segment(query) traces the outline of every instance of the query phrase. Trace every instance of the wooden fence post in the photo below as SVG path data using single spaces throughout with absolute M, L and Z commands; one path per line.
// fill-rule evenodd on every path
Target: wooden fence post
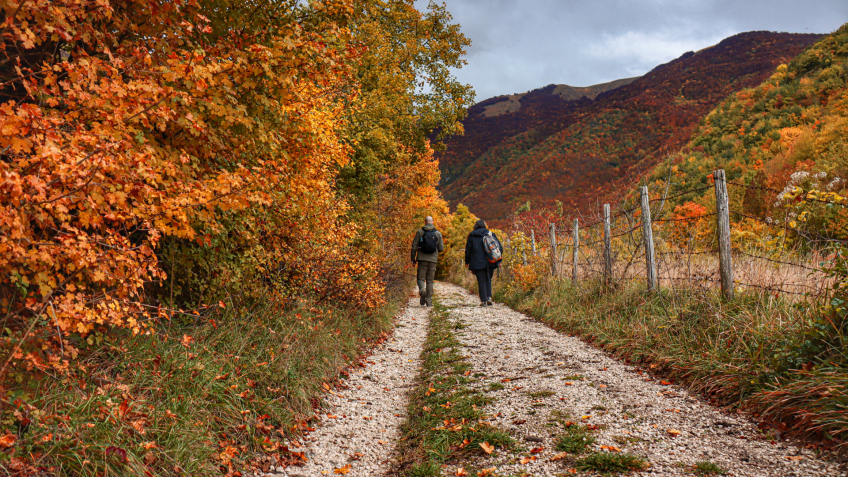
M 724 170 L 719 169 L 714 171 L 714 177 L 716 200 L 716 214 L 719 251 L 721 285 L 722 293 L 727 300 L 733 299 L 734 293 L 732 260 L 731 257 L 731 248 L 728 197 L 725 174 Z
M 527 260 L 525 247 L 525 243 L 522 241 L 521 245 L 521 249 L 522 255 L 523 265 L 527 266 Z
M 556 277 L 557 273 L 557 252 L 556 254 L 557 248 L 556 237 L 555 224 L 551 223 L 549 225 L 549 234 L 551 249 L 550 258 L 551 266 L 551 270 L 552 276 Z
M 573 224 L 573 253 L 572 262 L 573 260 L 572 269 L 572 280 L 576 285 L 578 274 L 578 263 L 579 241 L 579 223 L 578 219 L 574 219 Z
M 535 234 L 534 229 L 531 229 L 531 233 L 532 249 L 533 255 L 536 256 L 537 254 L 536 243 L 535 238 Z
M 612 276 L 611 238 L 610 225 L 610 208 L 609 204 L 603 204 L 604 226 L 604 252 L 603 256 L 604 260 L 604 283 L 608 288 L 611 284 Z
M 658 287 L 656 271 L 654 245 L 652 234 L 651 217 L 650 202 L 647 185 L 641 188 L 641 216 L 646 259 L 647 277 L 647 282 L 648 290 L 652 291 L 656 291 Z

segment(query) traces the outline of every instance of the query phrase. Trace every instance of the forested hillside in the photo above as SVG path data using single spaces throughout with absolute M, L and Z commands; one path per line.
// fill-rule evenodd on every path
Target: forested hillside
M 790 60 L 821 36 L 763 32 L 751 32 L 733 36 L 712 47 L 696 52 L 690 52 L 671 62 L 660 66 L 631 83 L 601 94 L 594 100 L 565 101 L 555 108 L 532 108 L 536 97 L 547 97 L 547 103 L 558 104 L 547 89 L 537 90 L 521 98 L 522 108 L 516 112 L 482 120 L 475 113 L 485 102 L 471 108 L 465 122 L 466 136 L 450 139 L 447 152 L 439 152 L 444 179 L 439 187 L 451 204 L 463 203 L 478 215 L 491 219 L 503 220 L 520 204 L 552 205 L 557 199 L 569 207 L 583 208 L 614 191 L 613 183 L 631 182 L 648 171 L 665 157 L 687 143 L 701 118 L 732 92 L 755 86 L 770 76 L 776 66 Z M 504 126 L 520 119 L 529 127 L 525 129 Z
M 801 222 L 809 232 L 828 237 L 845 238 L 847 215 L 844 208 L 825 204 L 829 202 L 841 203 L 848 175 L 848 23 L 786 64 L 778 66 L 769 79 L 757 87 L 740 91 L 728 97 L 701 121 L 690 142 L 669 161 L 653 170 L 648 180 L 663 186 L 668 182 L 671 195 L 710 183 L 709 172 L 720 167 L 726 170 L 728 179 L 738 184 L 753 187 L 732 196 L 744 214 L 759 218 L 770 218 L 777 224 L 787 221 L 794 226 Z M 712 199 L 709 195 L 693 193 L 681 195 L 674 200 L 679 205 L 690 201 L 707 206 Z M 733 219 L 744 222 L 747 218 L 739 216 Z

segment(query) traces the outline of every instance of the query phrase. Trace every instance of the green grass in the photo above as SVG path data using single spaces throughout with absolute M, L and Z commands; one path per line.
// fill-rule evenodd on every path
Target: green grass
M 641 457 L 630 454 L 622 453 L 597 453 L 578 459 L 575 463 L 575 468 L 580 471 L 589 472 L 596 472 L 603 475 L 617 475 L 636 470 L 640 470 L 646 468 L 647 462 Z
M 693 472 L 701 476 L 708 476 L 723 475 L 727 474 L 727 471 L 716 464 L 708 461 L 702 461 L 695 464 L 692 469 Z
M 272 452 L 283 435 L 290 435 L 297 424 L 305 426 L 325 390 L 322 383 L 330 383 L 355 360 L 365 345 L 389 329 L 400 298 L 381 311 L 371 314 L 311 305 L 293 309 L 280 309 L 266 302 L 247 307 L 234 304 L 203 320 L 153 328 L 151 335 L 119 336 L 82 345 L 82 363 L 91 371 L 71 378 L 39 377 L 31 391 L 17 390 L 19 409 L 28 411 L 32 421 L 17 443 L 16 451 L 42 455 L 37 465 L 53 468 L 52 475 L 75 476 L 124 475 L 181 475 L 204 476 L 221 475 L 220 468 L 245 469 L 249 460 Z M 7 407 L 0 414 L 2 427 L 14 426 L 13 408 Z M 11 456 L 0 452 L 0 469 L 5 466 L 3 459 Z M 293 455 L 278 451 L 283 459 L 295 459 Z M 237 451 L 221 459 L 228 447 Z
M 563 452 L 568 452 L 574 454 L 581 454 L 596 441 L 591 431 L 584 426 L 573 424 L 566 427 L 564 431 L 557 437 L 554 445 L 556 450 Z
M 538 399 L 550 397 L 555 395 L 556 393 L 552 391 L 546 390 L 545 391 L 541 391 L 528 393 L 529 396 L 535 399 Z
M 478 421 L 485 416 L 482 408 L 492 402 L 492 398 L 472 389 L 469 385 L 472 381 L 463 375 L 471 366 L 462 355 L 463 347 L 453 333 L 456 328 L 455 322 L 451 320 L 447 309 L 436 300 L 432 309 L 430 325 L 422 354 L 423 366 L 416 380 L 417 385 L 410 395 L 408 420 L 402 425 L 396 473 L 407 476 L 422 476 L 437 475 L 442 463 L 467 453 L 483 453 L 479 445 L 484 442 L 500 448 L 512 446 L 514 441 L 505 431 Z
M 490 383 L 489 386 L 489 390 L 492 391 L 499 391 L 505 389 L 505 386 L 501 383 Z

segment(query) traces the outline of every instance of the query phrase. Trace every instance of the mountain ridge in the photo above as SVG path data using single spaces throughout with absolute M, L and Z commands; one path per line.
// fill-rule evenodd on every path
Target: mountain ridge
M 666 154 L 677 150 L 687 142 L 703 116 L 731 93 L 759 85 L 778 65 L 789 61 L 825 35 L 780 33 L 757 31 L 734 35 L 698 52 L 688 52 L 627 83 L 597 94 L 593 100 L 586 97 L 568 101 L 553 93 L 557 86 L 549 85 L 526 93 L 519 98 L 520 108 L 508 114 L 488 116 L 480 114 L 486 107 L 498 102 L 498 97 L 485 100 L 469 108 L 465 124 L 466 135 L 453 137 L 446 141 L 447 149 L 438 153 L 443 178 L 439 187 L 452 207 L 462 203 L 487 220 L 503 221 L 517 206 L 529 200 L 538 205 L 551 205 L 558 201 L 581 210 L 605 196 L 610 188 L 625 179 L 643 175 Z

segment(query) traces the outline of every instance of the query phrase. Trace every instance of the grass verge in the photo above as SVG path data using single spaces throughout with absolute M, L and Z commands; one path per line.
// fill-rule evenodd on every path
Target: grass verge
M 297 462 L 303 455 L 282 445 L 282 439 L 307 429 L 321 395 L 357 358 L 368 344 L 385 336 L 392 326 L 392 317 L 406 298 L 398 295 L 383 309 L 373 313 L 309 304 L 283 310 L 267 302 L 245 306 L 232 305 L 203 321 L 165 325 L 146 335 L 132 336 L 97 335 L 88 342 L 77 343 L 86 372 L 65 378 L 34 374 L 4 396 L 13 404 L 0 410 L 0 422 L 8 443 L 0 454 L 0 468 L 10 475 L 98 476 L 103 475 L 236 475 L 237 471 Z
M 429 329 L 422 356 L 423 366 L 417 378 L 417 385 L 410 395 L 408 419 L 402 427 L 397 465 L 397 474 L 413 477 L 440 476 L 442 464 L 467 454 L 484 452 L 480 444 L 503 447 L 512 445 L 513 441 L 507 433 L 481 421 L 485 416 L 482 407 L 492 402 L 492 398 L 468 386 L 474 379 L 467 376 L 472 368 L 462 355 L 463 348 L 454 333 L 462 325 L 450 319 L 448 310 L 436 300 L 433 308 Z

